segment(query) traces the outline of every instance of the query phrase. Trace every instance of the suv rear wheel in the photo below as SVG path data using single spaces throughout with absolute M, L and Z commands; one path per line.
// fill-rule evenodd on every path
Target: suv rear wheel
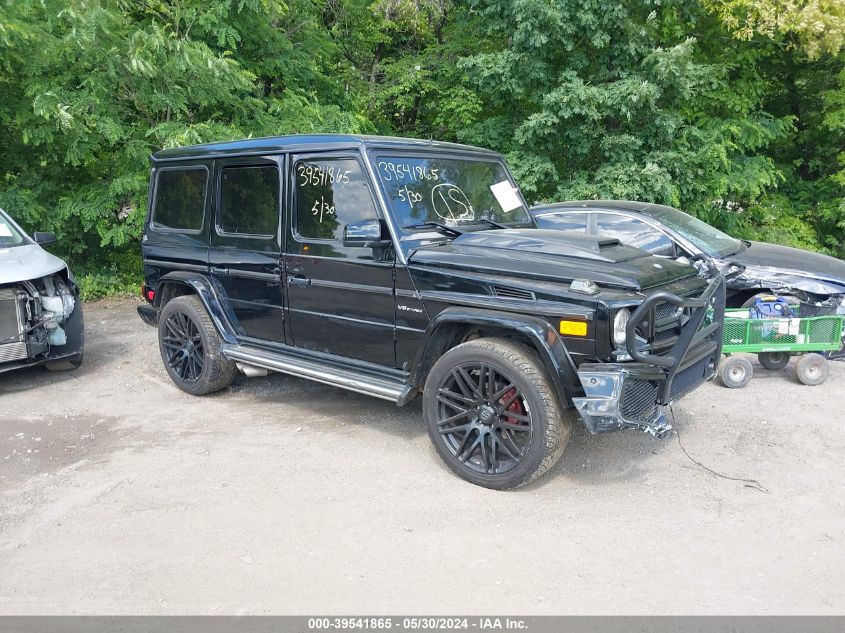
M 426 380 L 423 396 L 423 410 L 430 436 L 438 453 L 450 469 L 473 484 L 495 489 L 512 489 L 533 481 L 558 461 L 567 443 L 575 413 L 573 409 L 562 409 L 539 359 L 533 351 L 515 342 L 497 338 L 483 338 L 461 344 L 445 353 L 433 366 Z
M 168 374 L 180 389 L 194 395 L 203 395 L 223 389 L 232 382 L 235 371 L 235 364 L 220 353 L 220 338 L 204 307 L 198 297 L 194 295 L 179 296 L 168 302 L 161 312 L 159 319 L 159 344 L 161 356 Z

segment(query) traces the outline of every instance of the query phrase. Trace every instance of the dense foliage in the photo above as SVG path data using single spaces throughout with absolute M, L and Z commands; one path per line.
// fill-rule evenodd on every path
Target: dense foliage
M 62 252 L 83 275 L 89 296 L 116 290 L 139 275 L 138 241 L 145 211 L 149 154 L 161 148 L 212 140 L 310 131 L 373 132 L 460 141 L 494 148 L 506 154 L 529 201 L 606 197 L 659 201 L 683 208 L 736 234 L 845 255 L 845 0 L 632 0 L 15 0 L 0 4 L 0 127 L 3 135 L 0 204 L 30 229 L 56 230 Z

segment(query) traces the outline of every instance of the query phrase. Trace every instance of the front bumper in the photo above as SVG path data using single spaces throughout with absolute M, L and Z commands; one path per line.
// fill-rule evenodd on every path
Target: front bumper
M 78 358 L 83 354 L 85 338 L 83 306 L 79 298 L 79 293 L 75 291 L 74 296 L 76 303 L 73 311 L 62 324 L 66 337 L 66 343 L 62 345 L 36 349 L 27 345 L 28 352 L 27 357 L 12 361 L 0 363 L 0 373 L 70 358 Z
M 671 429 L 664 414 L 664 408 L 693 390 L 714 376 L 722 345 L 722 327 L 725 303 L 725 280 L 720 276 L 716 276 L 701 296 L 694 298 L 683 298 L 664 292 L 653 294 L 642 303 L 630 318 L 627 330 L 627 350 L 635 362 L 625 363 L 595 363 L 583 364 L 577 369 L 585 396 L 572 399 L 590 433 L 599 433 L 627 429 L 640 429 L 658 436 L 663 435 Z M 680 307 L 693 309 L 677 341 L 667 353 L 660 355 L 649 355 L 637 349 L 636 328 L 647 318 L 653 306 L 661 301 Z

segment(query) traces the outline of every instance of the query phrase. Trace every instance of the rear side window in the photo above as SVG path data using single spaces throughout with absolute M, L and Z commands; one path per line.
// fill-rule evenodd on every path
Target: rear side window
M 188 231 L 197 231 L 202 229 L 208 173 L 204 167 L 183 169 L 168 169 L 158 171 L 153 216 L 153 225 L 158 228 Z
M 279 172 L 275 165 L 261 166 L 227 167 L 222 170 L 221 181 L 221 194 L 219 226 L 221 230 L 227 233 L 268 236 L 276 235 L 279 215 Z
M 587 230 L 587 213 L 553 213 L 541 213 L 535 216 L 535 219 L 539 228 L 544 228 L 571 231 L 585 234 Z
M 302 160 L 295 165 L 296 187 L 296 226 L 299 236 L 307 239 L 342 240 L 344 225 L 357 220 L 374 219 L 378 217 L 372 197 L 360 164 L 355 159 L 339 158 L 320 160 Z

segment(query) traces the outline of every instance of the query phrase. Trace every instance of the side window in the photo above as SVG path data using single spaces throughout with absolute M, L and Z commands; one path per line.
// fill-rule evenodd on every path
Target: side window
M 600 235 L 605 235 L 619 239 L 623 244 L 639 248 L 655 254 L 672 256 L 675 252 L 674 244 L 666 235 L 652 226 L 638 219 L 615 214 L 596 213 L 596 232 Z
M 542 213 L 535 216 L 539 228 L 555 229 L 575 232 L 585 234 L 587 230 L 587 213 L 562 213 L 552 212 L 550 213 Z
M 154 227 L 186 231 L 199 231 L 202 227 L 203 223 L 208 171 L 203 167 L 183 169 L 164 169 L 157 172 L 152 222 Z
M 296 180 L 296 231 L 301 238 L 342 241 L 344 225 L 358 220 L 375 219 L 378 215 L 369 188 L 361 167 L 357 160 L 349 158 L 304 160 L 296 163 L 294 172 Z
M 279 171 L 275 165 L 249 166 L 226 167 L 222 170 L 221 179 L 219 226 L 222 231 L 228 233 L 267 236 L 276 236 L 279 214 Z

